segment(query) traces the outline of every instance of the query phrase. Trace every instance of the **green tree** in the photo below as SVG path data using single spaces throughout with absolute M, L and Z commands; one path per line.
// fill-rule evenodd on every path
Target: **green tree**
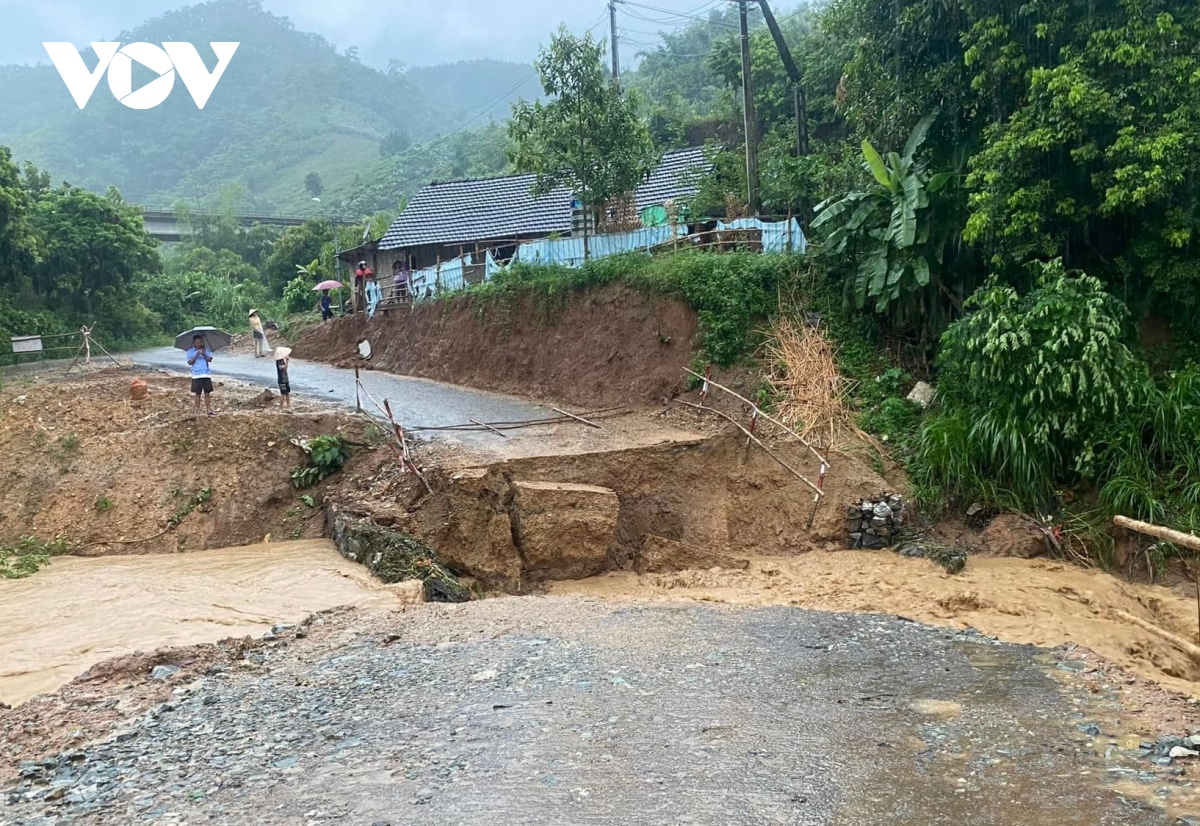
M 15 288 L 33 260 L 33 240 L 29 226 L 30 198 L 17 167 L 7 147 L 0 147 L 0 286 L 8 290 Z
M 304 184 L 306 189 L 312 197 L 319 198 L 325 189 L 319 173 L 315 171 L 310 171 L 305 178 Z
M 264 263 L 263 268 L 267 286 L 273 296 L 281 296 L 285 286 L 296 276 L 296 266 L 318 259 L 324 264 L 331 264 L 334 228 L 330 223 L 323 221 L 310 221 L 298 227 L 290 227 L 282 234 Z
M 539 196 L 561 186 L 569 187 L 586 209 L 592 210 L 635 189 L 639 182 L 654 169 L 657 158 L 652 138 L 638 111 L 639 103 L 634 93 L 624 93 L 610 80 L 603 64 L 604 42 L 595 42 L 589 34 L 577 39 L 563 26 L 552 38 L 550 47 L 541 52 L 537 65 L 546 96 L 554 98 L 549 103 L 520 101 L 514 105 L 508 131 L 513 144 L 511 157 L 518 169 L 537 175 L 532 191 Z M 586 230 L 584 236 L 585 257 L 589 254 Z
M 39 261 L 33 271 L 35 289 L 53 308 L 85 321 L 107 322 L 96 315 L 102 305 L 116 306 L 128 297 L 127 290 L 139 276 L 162 268 L 156 244 L 145 231 L 141 210 L 124 202 L 114 188 L 105 197 L 63 184 L 38 200 L 32 212 L 31 222 L 39 244 Z M 137 332 L 132 330 L 109 330 L 123 339 Z

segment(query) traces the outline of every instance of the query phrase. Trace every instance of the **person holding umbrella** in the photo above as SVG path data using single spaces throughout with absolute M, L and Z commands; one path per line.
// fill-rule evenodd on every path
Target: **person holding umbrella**
M 333 318 L 333 313 L 331 301 L 330 290 L 341 290 L 344 285 L 339 281 L 330 279 L 320 282 L 312 290 L 321 292 L 320 307 L 323 322 Z
M 199 413 L 202 395 L 208 416 L 214 415 L 211 405 L 211 394 L 213 390 L 213 385 L 211 377 L 211 363 L 213 359 L 213 353 L 206 343 L 203 334 L 195 333 L 192 338 L 192 345 L 186 352 L 186 358 L 191 370 L 191 391 L 194 397 L 194 408 Z

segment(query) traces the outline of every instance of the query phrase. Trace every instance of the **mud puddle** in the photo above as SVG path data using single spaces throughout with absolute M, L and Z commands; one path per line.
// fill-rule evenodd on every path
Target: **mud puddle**
M 1048 648 L 1072 642 L 1165 687 L 1192 696 L 1200 696 L 1200 668 L 1172 645 L 1119 618 L 1115 611 L 1124 611 L 1192 641 L 1197 638 L 1196 600 L 1164 587 L 1131 584 L 1101 572 L 1050 561 L 972 557 L 963 573 L 951 576 L 927 560 L 911 560 L 889 552 L 810 552 L 796 557 L 752 559 L 746 571 L 698 570 L 642 575 L 618 573 L 581 581 L 553 583 L 550 593 L 587 595 L 612 599 L 693 600 L 751 606 L 788 605 L 821 610 L 894 614 L 935 625 L 974 629 L 1007 642 L 1026 643 Z
M 310 540 L 204 551 L 186 554 L 89 558 L 62 557 L 28 579 L 0 582 L 0 699 L 12 705 L 59 687 L 102 660 L 143 650 L 211 642 L 227 637 L 258 636 L 276 625 L 296 622 L 316 611 L 338 606 L 395 606 L 395 598 L 373 581 L 364 568 L 340 557 L 328 540 Z

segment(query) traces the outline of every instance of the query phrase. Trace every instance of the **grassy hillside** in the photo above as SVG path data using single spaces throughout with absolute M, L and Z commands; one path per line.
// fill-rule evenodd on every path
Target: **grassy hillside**
M 102 80 L 85 110 L 77 109 L 55 69 L 51 65 L 0 67 L 0 145 L 10 145 L 17 159 L 30 159 L 61 179 L 98 191 L 115 184 L 128 200 L 164 204 L 183 198 L 198 204 L 214 200 L 232 184 L 244 189 L 243 206 L 309 212 L 315 207 L 303 180 L 314 170 L 329 190 L 348 189 L 356 176 L 370 178 L 384 161 L 379 145 L 388 135 L 403 134 L 414 146 L 451 131 L 489 104 L 507 110 L 505 90 L 512 89 L 529 70 L 514 64 L 480 61 L 402 72 L 383 72 L 365 66 L 314 34 L 297 31 L 287 20 L 265 12 L 258 0 L 215 0 L 156 18 L 118 37 L 122 42 L 180 40 L 196 43 L 203 57 L 209 41 L 236 40 L 242 44 L 204 110 L 198 110 L 180 81 L 168 100 L 153 110 L 135 111 L 118 104 Z M 406 193 L 389 193 L 386 200 L 393 202 Z

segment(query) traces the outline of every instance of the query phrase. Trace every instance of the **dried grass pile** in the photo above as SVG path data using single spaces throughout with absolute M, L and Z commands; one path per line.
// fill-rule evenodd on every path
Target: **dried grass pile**
M 807 439 L 827 447 L 834 446 L 847 431 L 858 433 L 846 408 L 847 396 L 853 384 L 839 373 L 834 348 L 816 325 L 800 323 L 785 319 L 777 323 L 768 354 L 775 367 L 770 381 L 778 399 L 778 417 Z

